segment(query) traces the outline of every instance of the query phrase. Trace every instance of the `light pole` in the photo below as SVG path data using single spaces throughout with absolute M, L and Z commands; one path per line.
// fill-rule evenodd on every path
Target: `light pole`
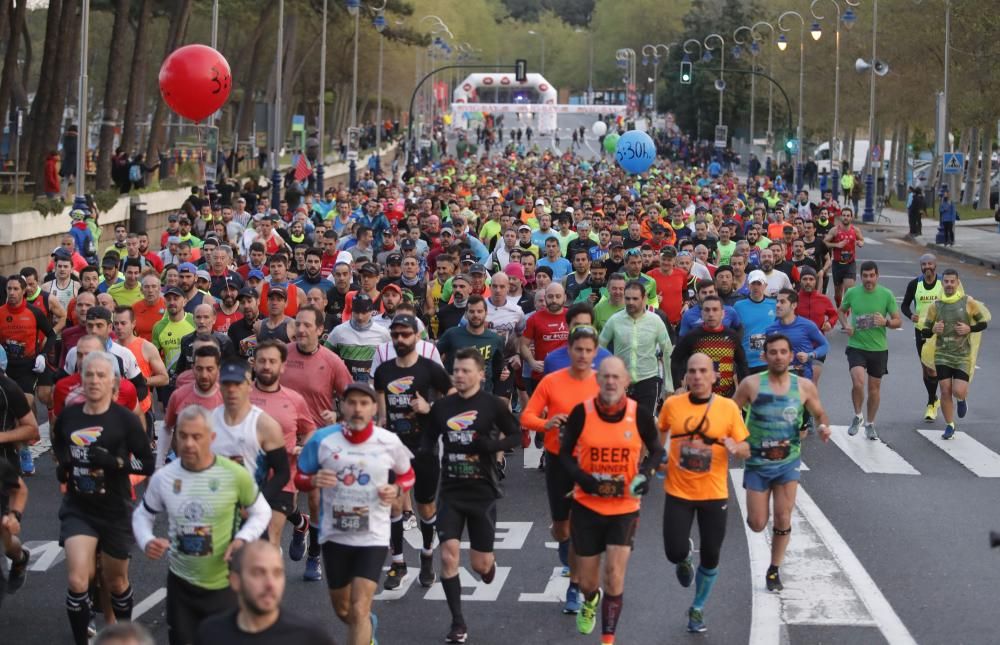
M 796 128 L 796 136 L 797 150 L 795 176 L 796 174 L 796 191 L 801 192 L 803 185 L 803 116 L 804 88 L 804 72 L 805 18 L 799 13 L 795 11 L 786 11 L 778 17 L 778 27 L 783 32 L 790 31 L 791 27 L 785 27 L 783 23 L 787 17 L 794 16 L 800 20 L 800 34 L 799 43 L 800 47 L 798 116 Z M 778 45 L 779 49 L 783 51 L 787 48 L 787 39 L 783 33 L 779 36 Z
M 319 141 L 316 170 L 316 184 L 318 194 L 322 196 L 324 192 L 324 174 L 325 120 L 325 93 L 327 46 L 327 26 L 328 0 L 323 0 L 321 39 L 320 72 L 318 116 L 318 137 Z
M 768 120 L 766 136 L 769 156 L 773 156 L 773 143 L 774 139 L 773 128 L 773 92 L 774 88 L 773 83 L 768 83 Z M 760 27 L 767 27 L 771 33 L 771 38 L 773 41 L 775 34 L 775 29 L 773 25 L 765 21 L 760 21 L 751 26 L 751 33 L 754 35 L 755 42 L 758 37 L 757 30 Z M 768 47 L 768 74 L 773 77 L 774 73 L 774 47 Z
M 711 59 L 711 52 L 717 48 L 721 48 L 720 63 L 720 74 L 719 81 L 716 85 L 719 95 L 718 127 L 723 125 L 723 104 L 725 88 L 725 81 L 724 77 L 725 71 L 725 42 L 723 37 L 719 34 L 713 33 L 706 37 L 704 41 L 705 55 L 706 62 Z M 719 43 L 715 46 L 709 45 L 713 40 Z
M 623 48 L 616 51 L 616 61 L 618 61 L 618 65 L 624 68 L 626 73 L 625 80 L 626 86 L 627 108 L 627 114 L 630 116 L 634 115 L 636 106 L 636 99 L 635 95 L 636 87 L 636 58 L 637 60 L 636 52 L 630 48 Z
M 210 44 L 212 48 L 217 50 L 218 30 L 219 6 L 218 0 L 213 0 L 211 15 L 211 29 Z M 216 191 L 215 183 L 213 179 L 207 179 L 205 188 L 206 196 L 212 202 L 212 196 Z M 211 129 L 215 124 L 215 113 L 209 116 L 207 126 Z M 216 154 L 218 154 L 219 144 L 217 133 L 215 138 L 216 146 Z M 210 160 L 217 164 L 217 159 Z
M 382 7 L 377 9 L 373 24 L 375 29 L 379 35 L 379 55 L 377 89 L 377 99 L 375 133 L 376 137 L 375 164 L 375 176 L 377 178 L 381 171 L 381 135 L 383 127 L 382 120 L 382 95 L 383 73 L 383 61 L 384 39 L 383 33 L 387 25 L 384 13 L 386 3 L 384 0 Z
M 943 63 L 943 90 L 939 98 L 939 109 L 935 150 L 935 167 L 942 162 L 944 153 L 951 148 L 948 125 L 949 82 L 950 70 L 950 44 L 952 0 L 944 0 L 946 9 L 945 16 L 945 37 Z M 923 0 L 913 0 L 919 5 Z M 942 164 L 942 184 L 943 182 L 943 162 Z
M 682 50 L 685 55 L 685 59 L 690 58 L 691 61 L 697 61 L 702 59 L 704 51 L 702 42 L 694 37 L 685 41 L 682 46 Z M 699 107 L 696 117 L 696 130 L 698 134 L 698 139 L 700 139 L 700 118 L 701 112 Z M 698 52 L 697 59 L 691 56 L 694 52 L 688 47 L 697 46 Z
M 355 189 L 357 182 L 357 157 L 359 152 L 356 145 L 359 140 L 357 129 L 357 94 L 358 80 L 359 26 L 360 0 L 347 0 L 347 10 L 354 19 L 353 58 L 351 114 L 351 129 L 349 133 L 349 147 L 348 151 L 349 161 L 349 186 L 351 190 Z
M 756 57 L 759 51 L 759 47 L 757 43 L 751 27 L 745 26 L 740 26 L 734 30 L 733 35 L 734 45 L 732 49 L 734 58 L 740 58 L 743 51 L 743 47 L 749 43 L 749 47 L 751 70 L 751 91 L 749 125 L 749 149 L 752 154 L 754 143 L 755 115 L 756 79 Z M 744 31 L 748 32 L 749 40 L 740 38 L 740 34 Z
M 875 217 L 874 212 L 875 183 L 873 157 L 873 152 L 875 141 L 876 70 L 877 54 L 878 0 L 873 0 L 872 9 L 872 50 L 870 70 L 869 124 L 869 144 L 866 159 L 865 198 L 865 207 L 863 215 L 863 222 L 874 222 Z
M 529 35 L 538 36 L 541 44 L 541 73 L 543 77 L 545 74 L 545 39 L 543 34 L 534 30 L 528 30 L 527 32 Z
M 284 0 L 279 0 L 277 40 L 275 67 L 275 85 L 274 120 L 273 128 L 274 136 L 272 156 L 272 199 L 271 204 L 272 208 L 277 208 L 280 202 L 281 189 L 280 156 L 282 138 L 281 134 L 282 116 L 282 96 L 283 78 L 282 74 L 283 56 L 284 8 Z
M 653 72 L 653 82 L 652 86 L 653 104 L 653 114 L 656 115 L 657 111 L 657 93 L 658 69 L 661 59 L 660 51 L 663 51 L 662 59 L 668 60 L 670 53 L 670 47 L 676 45 L 676 43 L 666 44 L 649 44 L 643 45 L 641 52 L 643 56 L 643 65 L 645 66 L 650 62 L 649 57 L 652 56 Z
M 89 212 L 85 196 L 86 156 L 89 141 L 87 113 L 88 109 L 88 72 L 87 68 L 89 45 L 89 26 L 90 0 L 84 0 L 81 7 L 80 64 L 79 90 L 78 101 L 78 133 L 76 167 L 75 195 L 73 208 Z
M 839 178 L 842 156 L 842 152 L 839 140 L 839 105 L 840 83 L 840 46 L 841 24 L 849 30 L 857 19 L 852 7 L 859 5 L 861 0 L 844 0 L 848 6 L 846 12 L 842 14 L 840 4 L 835 0 L 827 0 L 833 4 L 836 10 L 835 33 L 835 68 L 834 109 L 832 133 L 829 144 L 832 189 L 834 200 L 839 198 Z M 823 0 L 812 0 L 810 10 L 814 18 L 818 21 L 825 20 L 824 16 L 817 13 L 816 6 Z M 819 40 L 822 34 L 817 21 L 813 28 L 812 34 L 815 40 Z

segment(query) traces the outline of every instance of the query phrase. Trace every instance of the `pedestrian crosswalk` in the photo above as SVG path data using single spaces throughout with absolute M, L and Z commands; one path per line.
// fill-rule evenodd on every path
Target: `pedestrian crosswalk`
M 882 441 L 868 441 L 860 434 L 851 438 L 847 433 L 847 426 L 832 426 L 831 441 L 838 447 L 860 467 L 863 472 L 873 474 L 896 474 L 917 475 L 921 474 L 902 457 L 888 444 Z
M 966 433 L 962 432 L 957 432 L 952 439 L 946 441 L 941 439 L 941 430 L 918 429 L 917 432 L 932 444 L 938 447 L 978 477 L 989 478 L 1000 477 L 1000 456 Z

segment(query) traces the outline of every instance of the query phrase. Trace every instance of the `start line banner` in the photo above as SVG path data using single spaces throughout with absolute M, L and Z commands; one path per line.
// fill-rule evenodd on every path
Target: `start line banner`
M 456 113 L 465 112 L 514 113 L 567 114 L 625 114 L 628 108 L 624 105 L 585 105 L 563 104 L 531 104 L 463 103 L 451 103 L 451 110 Z

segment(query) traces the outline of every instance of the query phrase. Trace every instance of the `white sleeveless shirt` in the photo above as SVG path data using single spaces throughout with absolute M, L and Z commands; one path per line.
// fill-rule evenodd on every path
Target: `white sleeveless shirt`
M 212 411 L 211 419 L 212 428 L 216 435 L 212 445 L 212 450 L 214 454 L 225 457 L 242 464 L 259 484 L 265 471 L 264 458 L 264 452 L 261 447 L 257 435 L 257 423 L 262 411 L 259 407 L 252 405 L 249 412 L 239 424 L 232 426 L 225 422 L 225 405 L 220 405 Z

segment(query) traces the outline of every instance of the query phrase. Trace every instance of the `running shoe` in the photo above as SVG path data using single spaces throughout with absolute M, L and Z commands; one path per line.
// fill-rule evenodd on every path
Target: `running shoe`
M 377 616 L 374 612 L 370 612 L 370 617 L 372 634 L 370 644 L 373 645 L 379 645 L 376 637 L 376 633 L 378 625 L 378 620 Z
M 688 618 L 687 631 L 691 633 L 703 633 L 707 631 L 707 627 L 704 621 L 703 610 L 692 607 L 688 611 Z
M 309 556 L 306 560 L 306 566 L 303 575 L 303 579 L 306 581 L 320 581 L 323 579 L 320 558 L 319 556 Z
M 418 521 L 415 515 L 412 511 L 404 511 L 403 516 L 403 525 L 404 531 L 412 530 L 418 528 Z
M 580 591 L 577 585 L 571 583 L 568 587 L 564 606 L 562 610 L 563 614 L 577 614 L 580 610 L 582 604 Z
M 945 440 L 952 439 L 956 431 L 955 426 L 953 423 L 947 425 L 941 438 Z
M 310 517 L 306 514 L 301 514 L 305 525 L 301 528 L 294 528 L 291 541 L 289 547 L 289 556 L 292 561 L 301 561 L 305 553 L 306 547 L 306 537 L 308 533 L 309 523 Z
M 599 588 L 591 600 L 584 599 L 576 616 L 576 623 L 578 631 L 582 634 L 589 635 L 594 631 L 596 623 L 596 618 L 601 599 L 602 594 Z
M 933 403 L 928 405 L 926 409 L 925 414 L 924 420 L 930 422 L 935 421 L 938 414 L 940 404 L 938 400 Z
M 783 590 L 783 587 L 778 570 L 774 569 L 767 572 L 765 579 L 767 590 L 771 592 L 779 592 Z
M 418 580 L 422 587 L 429 588 L 436 582 L 436 575 L 434 569 L 434 559 L 433 554 L 426 555 L 421 553 L 420 560 L 420 569 L 418 577 Z
M 866 438 L 872 441 L 877 441 L 879 438 L 875 428 L 875 424 L 873 422 L 865 423 L 865 434 Z
M 446 637 L 445 642 L 451 644 L 459 644 L 466 643 L 468 636 L 468 631 L 466 626 L 453 624 Z
M 687 556 L 684 560 L 677 564 L 675 570 L 677 579 L 681 586 L 686 588 L 690 586 L 694 579 L 695 573 L 692 560 L 693 542 L 689 537 L 689 552 Z
M 28 567 L 30 559 L 30 552 L 26 549 L 22 547 L 22 557 L 20 561 L 16 563 L 12 562 L 10 568 L 7 581 L 7 594 L 15 594 L 24 584 L 26 580 Z
M 390 591 L 399 588 L 403 579 L 407 574 L 407 565 L 403 562 L 392 562 L 386 576 L 383 585 L 385 589 Z
M 860 414 L 856 414 L 853 419 L 848 429 L 849 436 L 855 436 L 859 431 L 864 422 L 864 417 Z
M 958 418 L 963 418 L 966 416 L 968 409 L 968 404 L 966 400 L 958 399 L 957 402 L 956 411 Z
M 539 459 L 538 467 L 537 467 L 539 471 L 544 471 L 546 462 L 546 454 L 544 450 L 543 450 Z
M 561 571 L 560 573 L 561 577 L 570 577 L 571 573 L 570 567 L 568 566 L 563 566 Z
M 20 468 L 24 477 L 32 476 L 35 472 L 35 468 L 32 454 L 28 446 L 24 446 L 19 451 Z
M 486 584 L 492 583 L 495 577 L 497 569 L 496 560 L 492 564 L 490 569 L 486 573 L 481 575 L 481 580 Z

